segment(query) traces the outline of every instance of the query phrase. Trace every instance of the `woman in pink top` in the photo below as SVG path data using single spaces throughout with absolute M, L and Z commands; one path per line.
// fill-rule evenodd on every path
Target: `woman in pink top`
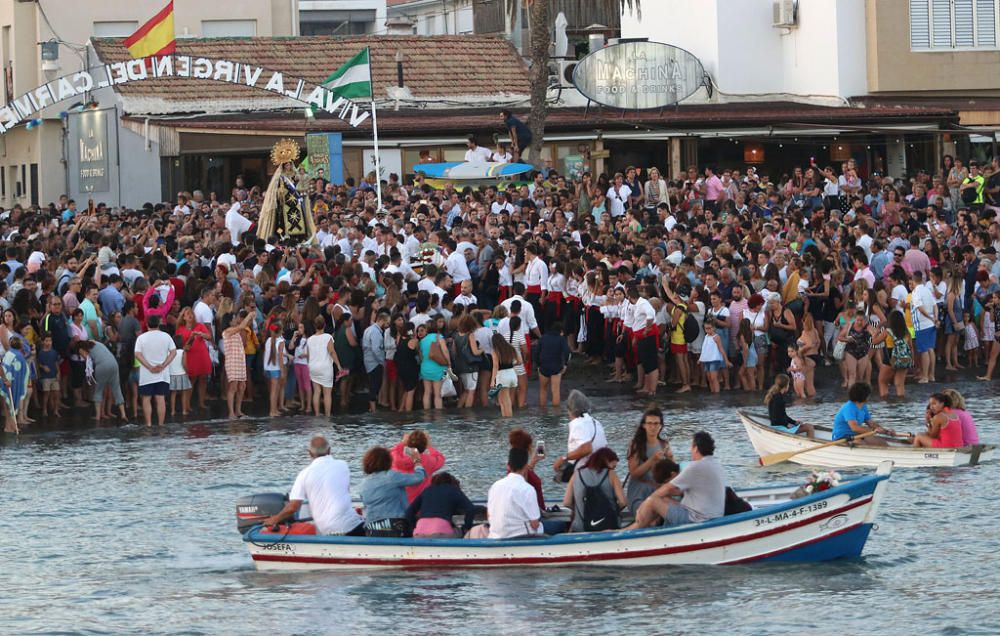
M 936 448 L 960 448 L 966 445 L 962 435 L 961 423 L 958 418 L 951 410 L 952 403 L 950 398 L 942 393 L 935 393 L 930 396 L 925 417 L 928 431 L 914 435 L 912 443 L 913 447 Z
M 951 412 L 957 416 L 961 425 L 963 441 L 967 445 L 979 444 L 980 442 L 976 425 L 971 415 L 966 409 L 966 403 L 963 396 L 957 391 L 949 388 L 941 392 L 950 398 L 952 402 Z
M 422 465 L 426 473 L 426 477 L 420 484 L 406 487 L 408 501 L 412 503 L 417 496 L 429 485 L 435 472 L 441 469 L 445 463 L 445 457 L 437 450 L 430 446 L 429 434 L 422 430 L 415 430 L 405 435 L 402 441 L 393 447 L 390 452 L 392 457 L 392 470 L 403 473 L 413 473 L 415 469 L 414 463 L 404 449 L 410 447 L 415 448 L 420 454 Z
M 147 290 L 142 299 L 142 308 L 143 312 L 142 325 L 145 330 L 146 322 L 150 316 L 158 316 L 163 320 L 172 307 L 175 297 L 175 290 L 173 285 L 168 285 L 167 296 L 165 302 L 160 296 L 158 289 L 160 283 L 158 280 L 154 285 Z

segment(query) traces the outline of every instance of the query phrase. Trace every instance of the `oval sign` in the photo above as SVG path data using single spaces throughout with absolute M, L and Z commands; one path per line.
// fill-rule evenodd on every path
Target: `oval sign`
M 615 44 L 589 54 L 576 65 L 573 74 L 573 83 L 580 92 L 593 102 L 620 109 L 634 110 L 659 108 L 678 103 L 694 93 L 704 84 L 704 68 L 698 59 L 686 50 L 659 42 L 633 41 Z

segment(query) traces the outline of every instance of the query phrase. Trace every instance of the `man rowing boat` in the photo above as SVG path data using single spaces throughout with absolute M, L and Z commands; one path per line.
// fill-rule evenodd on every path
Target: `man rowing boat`
M 832 433 L 832 441 L 853 437 L 872 432 L 894 435 L 892 430 L 883 428 L 871 420 L 871 414 L 867 406 L 867 401 L 871 393 L 871 388 L 868 383 L 858 382 L 850 386 L 848 394 L 849 399 L 839 410 L 835 416 Z M 874 446 L 888 446 L 887 440 L 874 436 L 868 436 L 857 440 L 856 443 Z

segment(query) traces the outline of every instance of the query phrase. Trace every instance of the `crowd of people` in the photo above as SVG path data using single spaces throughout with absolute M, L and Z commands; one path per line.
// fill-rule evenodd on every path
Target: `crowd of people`
M 544 444 L 535 445 L 532 435 L 521 427 L 510 430 L 506 475 L 494 481 L 487 494 L 485 510 L 477 507 L 462 490 L 458 478 L 443 470 L 446 458 L 430 444 L 430 435 L 424 430 L 409 431 L 392 449 L 376 445 L 365 452 L 361 462 L 364 479 L 359 483 L 360 513 L 350 493 L 350 468 L 346 462 L 332 458 L 329 442 L 322 436 L 313 437 L 309 449 L 311 461 L 297 476 L 284 509 L 262 522 L 271 532 L 291 532 L 283 522 L 301 517 L 302 502 L 309 501 L 309 523 L 296 532 L 354 536 L 503 539 L 580 532 L 643 528 L 659 524 L 676 526 L 704 521 L 750 509 L 727 487 L 723 468 L 714 456 L 715 442 L 706 431 L 696 433 L 690 443 L 690 458 L 679 465 L 664 434 L 663 412 L 653 406 L 644 412 L 628 448 L 627 488 L 616 473 L 619 457 L 609 446 L 603 426 L 592 414 L 592 402 L 581 392 L 573 389 L 566 402 L 569 421 L 567 451 L 552 463 L 556 480 L 566 484 L 561 508 L 570 510 L 570 519 L 549 515 L 537 466 L 546 459 Z M 626 511 L 635 521 L 629 525 L 622 524 Z
M 678 392 L 740 390 L 762 393 L 776 375 L 787 374 L 797 398 L 815 394 L 817 366 L 837 365 L 844 389 L 860 381 L 903 397 L 907 381 L 936 382 L 944 369 L 974 368 L 980 380 L 992 380 L 1000 348 L 1000 260 L 1000 163 L 967 166 L 946 156 L 940 168 L 903 179 L 861 173 L 853 160 L 834 167 L 802 166 L 773 180 L 761 171 L 693 167 L 667 181 L 656 168 L 567 177 L 547 165 L 524 183 L 472 188 L 390 178 L 338 185 L 300 173 L 296 191 L 304 193 L 316 233 L 304 241 L 257 235 L 264 193 L 238 179 L 230 193 L 179 193 L 176 203 L 112 209 L 102 204 L 82 208 L 66 197 L 42 209 L 17 206 L 0 214 L 6 261 L 0 264 L 1 333 L 6 431 L 85 407 L 99 420 L 141 416 L 147 425 L 210 408 L 209 400 L 225 400 L 229 418 L 242 417 L 244 402 L 259 398 L 271 416 L 294 412 L 322 415 L 349 408 L 353 394 L 365 393 L 370 410 L 487 406 L 494 401 L 506 417 L 526 405 L 529 378 L 538 378 L 538 402 L 559 404 L 571 356 L 577 356 L 644 397 L 674 386 Z M 384 207 L 377 210 L 375 188 L 381 185 Z

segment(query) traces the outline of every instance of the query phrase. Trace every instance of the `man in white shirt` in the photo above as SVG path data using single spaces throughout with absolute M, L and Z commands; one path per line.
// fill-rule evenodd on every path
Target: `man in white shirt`
M 461 283 L 460 294 L 454 298 L 455 305 L 461 305 L 474 308 L 477 304 L 477 297 L 472 293 L 473 289 L 472 279 L 467 279 Z
M 506 192 L 501 191 L 497 193 L 497 199 L 491 204 L 491 214 L 500 214 L 505 212 L 508 214 L 514 214 L 514 206 L 508 201 Z
M 924 384 L 935 378 L 935 355 L 934 351 L 938 324 L 937 315 L 937 310 L 932 291 L 923 284 L 924 276 L 922 272 L 916 270 L 911 277 L 911 316 L 915 334 L 914 342 L 916 355 L 919 362 L 918 383 Z
M 215 316 L 213 306 L 217 300 L 215 291 L 210 287 L 206 287 L 201 294 L 200 300 L 194 304 L 193 311 L 196 322 L 205 325 L 214 338 L 214 322 Z
M 176 347 L 171 336 L 159 330 L 160 316 L 149 316 L 147 320 L 148 331 L 138 336 L 135 343 L 135 358 L 140 364 L 139 369 L 138 390 L 142 400 L 145 422 L 147 427 L 152 427 L 152 401 L 155 397 L 159 427 L 164 424 L 166 413 L 166 398 L 170 390 L 170 363 L 177 354 Z
M 658 387 L 659 368 L 656 331 L 654 325 L 656 317 L 656 312 L 649 301 L 639 295 L 638 287 L 632 286 L 627 293 L 628 300 L 632 307 L 630 314 L 630 323 L 626 324 L 635 339 L 638 359 L 636 389 L 640 395 L 644 394 L 653 397 Z
M 312 459 L 311 463 L 298 473 L 289 495 L 289 501 L 279 513 L 264 520 L 263 525 L 272 526 L 294 516 L 304 501 L 308 500 L 310 512 L 319 535 L 332 535 L 364 536 L 363 521 L 354 510 L 350 492 L 350 471 L 345 461 L 333 459 L 329 454 L 330 449 L 326 438 L 318 434 L 310 441 L 309 454 Z
M 524 250 L 527 261 L 524 273 L 525 298 L 533 307 L 535 311 L 540 312 L 548 291 L 548 281 L 549 275 L 548 266 L 539 256 L 540 249 L 535 243 L 529 243 Z
M 600 423 L 590 415 L 593 408 L 591 401 L 581 391 L 573 389 L 568 396 L 566 403 L 568 413 L 572 418 L 569 424 L 569 430 L 566 455 L 556 459 L 554 465 L 556 472 L 560 472 L 567 461 L 572 462 L 578 467 L 584 465 L 592 453 L 608 445 L 604 429 Z
M 467 140 L 467 146 L 468 148 L 464 158 L 466 162 L 479 163 L 488 163 L 492 157 L 492 152 L 487 148 L 479 146 L 476 140 L 472 135 Z
M 614 182 L 608 190 L 606 195 L 607 199 L 607 208 L 611 215 L 612 219 L 625 215 L 625 207 L 632 193 L 630 188 L 623 183 L 625 177 L 620 173 L 615 173 Z
M 464 252 L 458 250 L 455 242 L 449 239 L 447 244 L 448 248 L 451 252 L 445 262 L 445 268 L 452 278 L 453 287 L 452 291 L 454 297 L 461 293 L 461 284 L 467 280 L 471 280 L 472 277 L 468 267 L 468 261 L 472 256 L 471 251 L 468 250 Z
M 493 484 L 488 492 L 487 511 L 490 526 L 488 538 L 493 539 L 505 539 L 542 534 L 541 523 L 541 512 L 538 506 L 536 491 L 524 478 L 529 460 L 528 450 L 520 448 L 511 448 L 508 457 L 508 475 Z
M 515 282 L 512 286 L 513 295 L 506 299 L 501 303 L 510 313 L 512 303 L 516 300 L 520 302 L 521 306 L 520 316 L 527 330 L 537 337 L 540 337 L 534 309 L 524 298 L 524 285 L 519 282 Z

